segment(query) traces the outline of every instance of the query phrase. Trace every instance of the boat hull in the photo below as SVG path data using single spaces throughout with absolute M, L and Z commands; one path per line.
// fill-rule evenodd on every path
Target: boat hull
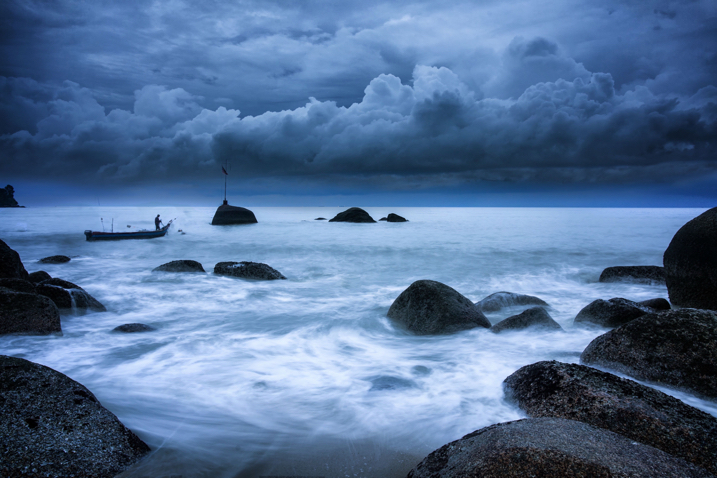
M 170 224 L 168 224 L 159 230 L 151 231 L 119 232 L 103 232 L 87 230 L 84 232 L 87 241 L 104 240 L 142 239 L 148 239 L 165 236 L 168 231 Z

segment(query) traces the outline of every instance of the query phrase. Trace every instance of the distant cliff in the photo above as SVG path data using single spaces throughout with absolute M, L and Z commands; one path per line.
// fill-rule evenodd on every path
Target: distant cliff
M 8 185 L 4 188 L 0 189 L 0 207 L 22 207 L 18 203 L 14 198 L 14 189 L 11 185 Z

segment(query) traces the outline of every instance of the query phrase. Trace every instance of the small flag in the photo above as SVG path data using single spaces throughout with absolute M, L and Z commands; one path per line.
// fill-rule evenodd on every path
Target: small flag
M 224 167 L 222 165 L 222 171 L 225 175 L 229 175 L 228 174 Z

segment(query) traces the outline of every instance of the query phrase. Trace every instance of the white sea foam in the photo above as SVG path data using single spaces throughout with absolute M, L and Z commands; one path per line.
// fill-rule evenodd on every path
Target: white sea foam
M 572 327 L 577 312 L 594 299 L 620 297 L 636 300 L 667 296 L 665 286 L 596 282 L 602 269 L 616 265 L 661 265 L 663 252 L 679 226 L 703 211 L 680 209 L 520 209 L 366 208 L 376 219 L 393 211 L 411 220 L 407 223 L 347 224 L 313 220 L 316 216 L 330 218 L 344 208 L 254 208 L 259 224 L 230 227 L 211 227 L 212 208 L 32 208 L 0 212 L 0 237 L 20 253 L 28 271 L 41 270 L 78 284 L 107 306 L 108 312 L 63 317 L 63 337 L 0 336 L 1 352 L 46 364 L 81 382 L 156 451 L 122 476 L 132 477 L 168 475 L 245 477 L 268 475 L 403 477 L 425 454 L 480 427 L 522 417 L 522 412 L 504 401 L 501 382 L 520 366 L 546 359 L 578 362 L 581 350 L 604 329 Z M 550 304 L 549 314 L 564 328 L 564 332 L 524 331 L 494 334 L 482 329 L 435 337 L 413 337 L 385 318 L 388 308 L 401 291 L 417 279 L 433 279 L 448 284 L 475 302 L 494 292 L 507 291 L 538 296 Z M 106 227 L 149 228 L 156 213 L 177 220 L 166 238 L 138 241 L 86 242 L 82 230 Z M 218 261 L 263 261 L 283 273 L 289 280 L 262 282 L 215 276 L 211 271 Z M 154 267 L 177 258 L 201 261 L 208 274 L 151 272 Z M 157 331 L 137 334 L 110 333 L 115 326 L 135 322 L 152 325 Z M 67 264 L 36 264 L 37 259 L 59 253 L 73 257 Z M 676 391 L 679 397 L 715 415 L 715 405 Z M 511 308 L 487 315 L 493 323 L 524 309 Z

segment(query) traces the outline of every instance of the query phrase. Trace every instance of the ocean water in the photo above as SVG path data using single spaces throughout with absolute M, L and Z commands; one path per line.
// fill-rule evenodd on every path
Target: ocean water
M 637 300 L 668 296 L 665 286 L 628 283 L 600 284 L 597 277 L 605 267 L 617 265 L 662 265 L 662 255 L 676 231 L 702 209 L 464 208 L 365 208 L 376 220 L 392 211 L 410 219 L 410 223 L 347 224 L 313 220 L 318 217 L 330 218 L 346 208 L 254 208 L 258 225 L 219 227 L 209 225 L 215 208 L 0 208 L 0 238 L 18 251 L 28 271 L 42 270 L 80 285 L 107 307 L 108 312 L 62 315 L 62 336 L 0 336 L 0 353 L 25 358 L 51 367 L 86 385 L 107 408 L 151 446 L 153 452 L 121 477 L 258 477 L 263 476 L 402 477 L 431 451 L 468 433 L 494 423 L 523 418 L 525 413 L 503 400 L 502 381 L 521 366 L 545 359 L 577 363 L 583 348 L 606 329 L 573 326 L 573 318 L 589 301 L 619 297 Z M 481 328 L 445 336 L 411 336 L 385 316 L 395 297 L 419 278 L 444 282 L 475 302 L 494 292 L 507 291 L 538 296 L 550 304 L 549 314 L 564 328 L 563 332 L 530 330 L 495 334 Z M 289 280 L 262 282 L 215 276 L 211 271 L 219 261 L 263 261 L 283 273 Z M 86 242 L 83 230 L 151 229 L 157 212 L 166 220 L 176 218 L 167 237 L 149 240 Z M 201 261 L 207 274 L 152 273 L 154 267 L 177 258 Z M 661 389 L 717 417 L 717 404 L 665 388 Z M 157 331 L 133 334 L 111 333 L 115 326 L 136 322 L 152 325 Z M 67 265 L 38 264 L 36 260 L 56 253 L 73 257 Z M 511 308 L 487 315 L 493 324 L 524 309 Z

